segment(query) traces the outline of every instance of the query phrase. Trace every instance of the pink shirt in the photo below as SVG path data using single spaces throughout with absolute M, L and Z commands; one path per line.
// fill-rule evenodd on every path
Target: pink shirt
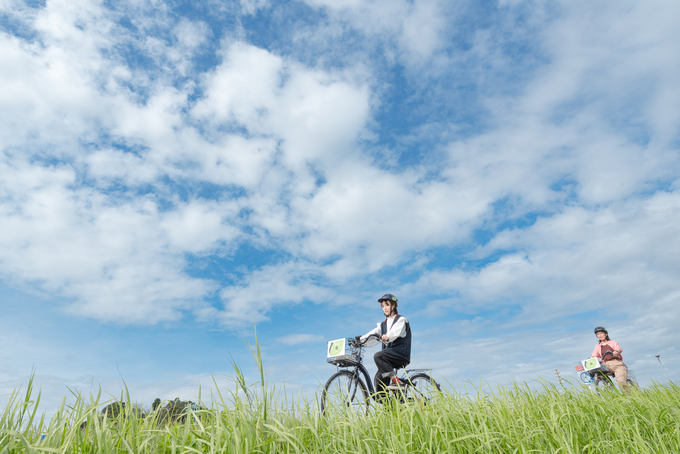
M 619 356 L 612 358 L 608 355 L 608 360 L 615 359 L 620 359 L 622 358 L 621 354 L 622 350 L 618 343 L 612 340 L 609 340 L 605 343 L 611 348 L 607 348 L 604 350 L 612 350 L 610 351 L 619 350 Z M 602 358 L 601 353 L 601 345 L 602 344 L 598 343 L 592 353 L 590 357 L 595 357 Z

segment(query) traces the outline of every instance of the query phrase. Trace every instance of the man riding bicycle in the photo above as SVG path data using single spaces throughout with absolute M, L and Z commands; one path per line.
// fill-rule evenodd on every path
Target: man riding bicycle
M 398 303 L 397 297 L 391 294 L 385 294 L 379 300 L 386 320 L 377 324 L 376 328 L 361 337 L 361 342 L 368 348 L 380 342 L 375 338 L 380 335 L 380 340 L 384 342 L 382 349 L 374 355 L 374 360 L 378 370 L 374 379 L 376 392 L 384 392 L 391 379 L 382 375 L 392 372 L 394 368 L 402 368 L 410 363 L 411 349 L 411 331 L 409 321 L 398 313 L 397 309 Z

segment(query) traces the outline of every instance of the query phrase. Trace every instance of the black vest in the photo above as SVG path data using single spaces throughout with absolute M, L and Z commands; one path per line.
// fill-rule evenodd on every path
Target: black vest
M 385 350 L 387 349 L 405 359 L 406 364 L 410 363 L 411 349 L 411 332 L 410 325 L 407 320 L 406 325 L 406 337 L 399 337 L 389 344 L 383 344 L 382 349 Z M 381 323 L 381 336 L 387 333 L 387 320 Z M 396 315 L 393 324 L 399 319 L 400 315 Z

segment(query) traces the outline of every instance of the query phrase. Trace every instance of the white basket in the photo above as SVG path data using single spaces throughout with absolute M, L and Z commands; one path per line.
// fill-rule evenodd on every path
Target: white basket
M 330 363 L 341 366 L 345 366 L 352 365 L 356 363 L 356 361 L 355 357 L 351 355 L 346 354 L 344 355 L 340 355 L 333 357 L 327 358 L 327 362 Z
M 328 342 L 327 351 L 327 362 L 335 365 L 339 367 L 349 367 L 354 365 L 359 361 L 358 359 L 361 355 L 361 350 L 349 344 L 349 338 L 343 338 Z

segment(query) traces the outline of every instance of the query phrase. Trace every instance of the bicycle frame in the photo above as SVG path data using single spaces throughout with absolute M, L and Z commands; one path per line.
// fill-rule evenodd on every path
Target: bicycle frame
M 373 381 L 364 365 L 362 360 L 361 360 L 352 366 L 337 366 L 338 370 L 342 369 L 351 371 L 353 376 L 355 379 L 361 375 L 363 376 L 371 398 L 375 400 L 375 396 L 376 390 L 373 384 Z M 410 386 L 409 374 L 404 368 L 405 376 L 398 378 L 403 382 L 406 387 Z M 430 371 L 429 369 L 415 369 L 410 372 L 421 372 Z M 353 398 L 356 391 L 356 387 L 351 397 Z M 366 347 L 361 346 L 362 349 Z M 395 374 L 395 376 L 399 376 Z
M 376 390 L 374 386 L 373 381 L 363 363 L 363 351 L 366 347 L 361 343 L 359 341 L 359 337 L 355 337 L 356 346 L 359 350 L 354 356 L 356 360 L 353 365 L 337 365 L 337 370 L 347 370 L 351 372 L 356 384 L 359 377 L 363 376 L 365 382 L 371 399 L 375 400 Z M 351 398 L 354 398 L 356 391 L 356 386 L 352 393 Z
M 609 351 L 604 352 L 601 358 L 592 357 L 587 360 L 583 360 L 580 365 L 576 366 L 576 370 L 581 373 L 581 380 L 585 383 L 591 383 L 595 385 L 596 390 L 600 383 L 604 382 L 609 386 L 614 387 L 616 384 L 615 374 L 609 369 L 605 363 L 604 358 L 610 355 L 612 359 L 619 359 L 612 353 L 614 352 L 607 350 Z M 582 377 L 585 375 L 590 375 L 590 382 Z M 631 383 L 635 384 L 635 380 L 629 380 Z M 628 372 L 632 374 L 632 370 Z
M 368 371 L 361 361 L 353 366 L 346 367 L 338 366 L 338 370 L 339 369 L 351 370 L 355 380 L 359 375 L 360 372 L 363 376 L 369 391 L 371 398 L 373 398 L 375 391 L 372 380 L 370 377 Z M 354 393 L 356 393 L 356 389 L 355 387 Z M 351 396 L 354 397 L 354 395 Z
M 328 342 L 327 362 L 336 366 L 337 372 L 330 377 L 323 388 L 321 403 L 321 411 L 325 411 L 328 396 L 336 396 L 329 398 L 344 406 L 360 405 L 354 409 L 364 408 L 362 402 L 367 406 L 362 411 L 368 411 L 370 401 L 384 403 L 385 399 L 394 397 L 403 403 L 411 401 L 432 400 L 429 391 L 441 391 L 441 387 L 430 377 L 431 369 L 404 369 L 404 376 L 400 377 L 396 370 L 382 375 L 386 377 L 398 378 L 387 386 L 387 395 L 377 392 L 374 383 L 363 362 L 364 345 L 358 336 L 349 340 L 349 353 L 345 349 L 347 338 Z
M 597 371 L 593 373 L 592 372 L 591 376 L 593 380 L 593 383 L 597 385 L 599 381 L 606 381 L 613 386 L 615 383 L 614 375 L 609 374 L 602 371 Z

